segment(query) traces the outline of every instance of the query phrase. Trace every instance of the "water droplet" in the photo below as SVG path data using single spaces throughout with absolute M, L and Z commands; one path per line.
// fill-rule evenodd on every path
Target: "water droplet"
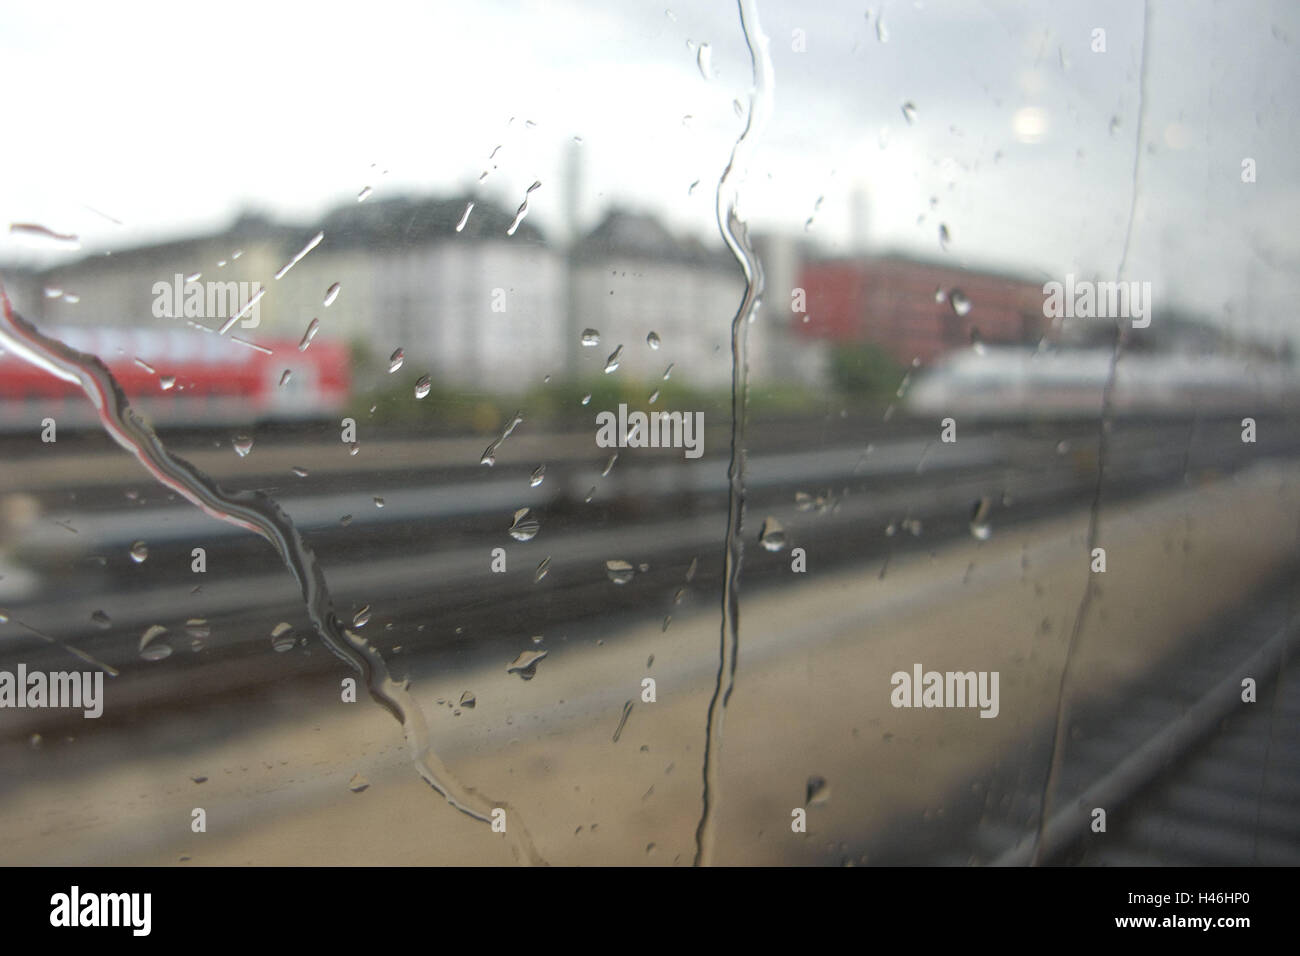
M 366 790 L 370 785 L 369 781 L 358 772 L 353 775 L 348 784 L 349 790 L 354 793 L 360 793 Z
M 237 454 L 240 458 L 244 458 L 251 452 L 253 445 L 253 439 L 249 436 L 245 434 L 238 434 L 233 438 L 232 445 Z
M 611 581 L 618 585 L 625 585 L 633 580 L 635 570 L 631 564 L 625 561 L 615 559 L 605 561 L 607 575 Z
M 648 397 L 647 404 L 655 404 L 660 396 L 660 390 L 656 390 Z
M 108 614 L 102 610 L 95 610 L 90 617 L 91 622 L 101 629 L 106 629 L 110 628 L 112 623 Z
M 710 80 L 712 75 L 711 62 L 711 48 L 709 43 L 705 42 L 700 44 L 697 54 L 697 65 L 702 76 L 706 80 Z
M 532 473 L 529 481 L 530 487 L 537 487 L 541 485 L 544 479 L 546 468 L 545 463 L 537 467 Z
M 670 363 L 666 368 L 661 379 L 668 380 L 675 366 L 675 363 Z
M 341 290 L 341 283 L 334 281 L 328 288 L 325 294 L 322 306 L 327 307 L 331 306 L 338 296 Z
M 284 653 L 292 650 L 296 643 L 296 639 L 292 632 L 291 626 L 286 622 L 281 622 L 271 631 L 270 640 L 273 650 L 278 653 Z
M 464 230 L 470 215 L 474 207 L 474 202 L 469 201 L 462 215 L 455 228 L 458 233 Z
M 43 225 L 32 223 L 11 223 L 9 229 L 10 233 L 46 239 L 72 246 L 79 246 L 79 235 L 67 233 L 59 233 Z
M 307 469 L 297 466 L 296 466 L 291 469 L 294 475 L 300 478 L 304 478 L 308 477 L 309 473 Z
M 536 180 L 527 190 L 523 201 L 518 208 L 513 221 L 507 230 L 507 236 L 513 236 L 527 214 L 531 193 L 541 187 L 542 183 Z
M 1056 449 L 1057 453 L 1061 455 L 1067 454 L 1071 446 L 1069 442 L 1064 439 L 1057 444 Z
M 600 333 L 596 330 L 592 328 L 588 328 L 583 331 L 581 339 L 581 343 L 583 347 L 595 347 L 599 345 L 600 341 Z
M 535 573 L 535 583 L 539 582 L 548 574 L 552 556 L 548 556 L 538 564 Z
M 646 341 L 648 346 L 653 350 L 658 350 L 661 344 L 661 340 L 659 336 L 656 332 L 652 331 L 647 336 Z
M 167 634 L 167 629 L 160 625 L 152 625 L 143 633 L 139 642 L 138 651 L 141 659 L 152 662 L 162 660 L 170 656 L 173 650 L 170 644 L 161 638 Z
M 350 456 L 356 456 L 359 452 L 359 443 L 355 442 L 351 442 L 348 446 Z
M 537 664 L 549 653 L 544 650 L 527 650 L 520 653 L 507 668 L 507 673 L 517 673 L 524 680 L 532 680 L 536 675 Z
M 200 618 L 191 618 L 186 621 L 185 628 L 187 636 L 195 640 L 204 641 L 209 637 L 211 632 L 209 623 L 206 619 Z
M 308 325 L 298 346 L 299 351 L 305 351 L 319 330 L 319 319 L 313 318 Z
M 951 238 L 949 230 L 946 224 L 940 224 L 939 229 L 939 241 L 942 249 L 946 249 L 949 243 Z
M 279 280 L 318 245 L 324 240 L 324 232 L 318 232 L 299 252 L 274 275 L 275 280 Z
M 889 39 L 889 31 L 878 13 L 876 21 L 875 29 L 878 42 L 882 44 L 888 43 Z
M 917 119 L 917 109 L 912 101 L 908 101 L 902 104 L 901 110 L 904 117 L 909 125 L 914 125 Z
M 404 350 L 399 347 L 390 355 L 390 362 L 388 370 L 390 374 L 394 373 L 402 367 L 404 360 Z
M 385 501 L 383 497 L 379 496 L 374 496 L 373 501 L 377 509 L 381 509 L 385 507 Z
M 761 527 L 759 541 L 768 552 L 779 552 L 786 546 L 786 537 L 785 530 L 775 518 L 769 516 L 764 521 Z
M 934 300 L 936 304 L 941 304 L 946 300 L 947 296 L 946 292 L 940 287 L 936 287 L 934 295 Z
M 952 309 L 955 314 L 961 317 L 968 315 L 971 311 L 973 306 L 966 294 L 959 289 L 952 289 L 949 295 L 949 301 Z
M 588 406 L 592 398 L 592 394 L 588 393 L 583 396 L 580 403 L 584 406 Z
M 619 453 L 615 452 L 610 457 L 601 473 L 601 477 L 607 477 L 618 459 Z
M 371 617 L 371 609 L 370 605 L 363 605 L 355 614 L 353 618 L 353 626 L 359 629 L 365 626 L 369 621 Z
M 466 709 L 474 709 L 476 706 L 476 696 L 473 692 L 466 690 L 461 696 L 459 700 L 459 706 Z
M 509 533 L 512 537 L 521 542 L 531 541 L 537 534 L 540 529 L 540 524 L 537 519 L 528 517 L 530 509 L 525 507 L 515 511 L 513 523 L 509 529 Z
M 279 380 L 279 386 L 282 387 L 286 385 L 290 381 L 292 373 L 290 369 L 286 368 L 282 373 Z
M 373 190 L 371 186 L 364 186 L 359 192 L 356 198 L 357 203 L 363 202 L 372 194 Z
M 805 803 L 808 805 L 824 803 L 830 799 L 830 790 L 826 781 L 822 776 L 809 776 L 807 781 Z
M 417 399 L 423 399 L 431 392 L 431 381 L 429 376 L 425 375 L 418 380 L 414 388 L 414 394 Z
M 176 377 L 168 375 L 160 377 L 159 383 L 162 390 L 167 392 L 176 386 Z
M 976 354 L 982 355 L 986 354 L 986 347 L 980 331 L 977 327 L 972 327 L 970 331 L 970 339 L 972 347 Z
M 991 520 L 992 501 L 990 497 L 984 496 L 974 503 L 970 523 L 971 534 L 977 539 L 982 541 L 990 538 L 992 533 Z
M 144 541 L 135 541 L 130 548 L 130 555 L 133 561 L 138 564 L 143 563 L 148 557 L 148 548 Z

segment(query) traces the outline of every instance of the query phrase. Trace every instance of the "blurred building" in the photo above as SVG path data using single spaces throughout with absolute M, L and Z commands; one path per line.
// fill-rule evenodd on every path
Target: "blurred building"
M 993 345 L 1036 344 L 1050 328 L 1050 320 L 1044 317 L 1042 285 L 1014 276 L 967 270 L 892 254 L 869 258 L 807 260 L 799 273 L 799 286 L 805 293 L 806 314 L 792 316 L 793 327 L 800 336 L 842 344 L 873 343 L 904 366 L 916 359 L 927 364 L 945 353 L 980 341 Z
M 615 208 L 574 245 L 571 253 L 573 312 L 581 326 L 601 333 L 601 345 L 579 359 L 578 375 L 598 373 L 609 354 L 621 343 L 620 366 L 632 377 L 655 379 L 672 361 L 674 378 L 702 388 L 727 388 L 731 380 L 731 323 L 745 296 L 745 277 L 734 257 L 722 247 L 710 248 L 695 239 L 675 237 L 658 219 L 650 215 Z M 794 339 L 778 308 L 797 269 L 799 251 L 789 239 L 770 237 L 756 242 L 766 271 L 768 301 L 779 305 L 761 309 L 747 333 L 750 381 L 815 381 L 822 370 L 820 343 Z M 645 341 L 652 331 L 662 343 L 659 350 L 648 349 Z

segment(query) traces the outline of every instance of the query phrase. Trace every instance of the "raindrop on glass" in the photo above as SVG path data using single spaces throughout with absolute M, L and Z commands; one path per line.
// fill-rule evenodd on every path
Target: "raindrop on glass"
M 776 552 L 782 550 L 786 544 L 786 537 L 785 530 L 775 518 L 767 517 L 762 524 L 759 537 L 759 541 L 768 552 Z
M 830 789 L 824 777 L 814 775 L 808 778 L 806 785 L 805 803 L 808 805 L 824 803 L 830 799 Z
M 536 675 L 537 664 L 549 653 L 544 650 L 527 650 L 520 653 L 507 668 L 507 673 L 517 673 L 522 680 L 532 680 Z
M 612 582 L 619 585 L 623 585 L 632 581 L 635 573 L 633 566 L 627 561 L 617 560 L 607 560 L 605 564 L 607 575 Z
M 273 650 L 278 653 L 284 653 L 292 650 L 296 642 L 291 626 L 285 622 L 281 622 L 271 631 L 270 640 Z
M 389 366 L 388 370 L 390 374 L 394 373 L 402 367 L 404 360 L 404 350 L 399 347 L 390 355 Z
M 581 344 L 585 347 L 595 347 L 599 345 L 600 341 L 600 333 L 596 330 L 592 328 L 588 328 L 583 331 L 581 338 Z
M 697 65 L 702 76 L 706 80 L 710 80 L 712 72 L 711 67 L 711 48 L 709 43 L 705 42 L 700 44 L 697 53 Z
M 414 388 L 414 394 L 417 399 L 423 399 L 431 392 L 431 381 L 429 376 L 425 375 L 418 380 Z
M 245 434 L 238 434 L 233 440 L 232 445 L 237 454 L 241 458 L 245 457 L 251 452 L 253 445 L 253 439 L 249 436 Z
M 163 637 L 167 634 L 167 629 L 160 625 L 153 625 L 146 630 L 140 638 L 138 650 L 140 659 L 151 662 L 163 660 L 171 655 L 173 649 Z
M 309 346 L 319 329 L 320 324 L 318 318 L 313 318 L 307 327 L 302 338 L 299 343 L 298 347 L 299 351 L 305 351 Z
M 143 563 L 148 557 L 148 548 L 144 541 L 137 541 L 130 547 L 130 555 L 133 561 L 138 564 Z
M 646 341 L 648 346 L 653 350 L 657 350 L 660 348 L 661 342 L 659 335 L 656 332 L 652 331 L 647 336 Z
M 970 529 L 972 536 L 981 541 L 988 540 L 991 536 L 992 531 L 990 518 L 992 507 L 992 501 L 990 497 L 984 496 L 974 503 L 970 522 Z
M 530 508 L 521 508 L 515 512 L 513 521 L 508 533 L 516 540 L 523 542 L 531 541 L 537 534 L 540 529 L 540 524 L 537 519 L 529 517 Z
M 458 233 L 464 230 L 470 215 L 474 207 L 474 202 L 469 201 L 462 215 L 455 228 Z

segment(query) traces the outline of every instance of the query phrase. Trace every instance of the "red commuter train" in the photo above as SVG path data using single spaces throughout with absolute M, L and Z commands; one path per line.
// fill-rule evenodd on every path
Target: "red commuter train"
M 270 420 L 300 421 L 330 417 L 343 408 L 351 389 L 350 353 L 344 342 L 314 341 L 303 351 L 294 340 L 267 340 L 252 344 L 204 330 L 69 327 L 41 329 L 44 333 L 80 351 L 99 357 L 109 368 L 137 411 L 157 426 L 250 424 Z M 11 432 L 38 427 L 43 418 L 52 417 L 62 426 L 82 427 L 97 422 L 89 401 L 79 389 L 14 356 L 0 353 L 0 431 Z

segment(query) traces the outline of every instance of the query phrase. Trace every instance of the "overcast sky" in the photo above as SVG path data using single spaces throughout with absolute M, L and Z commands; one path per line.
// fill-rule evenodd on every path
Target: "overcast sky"
M 488 169 L 484 190 L 513 208 L 536 179 L 529 218 L 553 236 L 565 234 L 563 160 L 571 148 L 582 157 L 581 224 L 589 228 L 609 203 L 658 213 L 677 230 L 715 241 L 714 190 L 744 121 L 732 103 L 746 104 L 751 70 L 735 6 L 724 2 L 660 4 L 582 0 L 329 4 L 60 3 L 43 0 L 0 8 L 0 69 L 6 149 L 0 162 L 0 222 L 34 222 L 81 237 L 81 254 L 222 227 L 243 207 L 302 222 L 372 186 L 373 196 L 464 192 Z M 1153 282 L 1157 303 L 1190 306 L 1241 329 L 1300 337 L 1291 311 L 1300 291 L 1300 157 L 1298 134 L 1300 3 L 1153 2 L 1144 81 L 1142 4 L 1134 2 L 758 2 L 762 24 L 771 41 L 775 78 L 773 114 L 740 195 L 751 228 L 810 234 L 830 252 L 891 248 L 1022 272 L 1045 281 L 1071 273 L 1115 277 L 1128 219 L 1143 90 L 1145 101 L 1135 223 L 1126 276 Z M 0 261 L 32 261 L 58 252 L 51 243 L 7 232 L 0 236 Z M 854 198 L 866 214 L 866 235 L 854 235 Z M 1241 161 L 1257 163 L 1257 183 L 1241 183 Z M 1105 29 L 1105 53 L 1091 50 L 1095 28 Z M 952 236 L 945 252 L 937 239 L 941 222 Z M 708 43 L 705 78 L 697 50 Z

